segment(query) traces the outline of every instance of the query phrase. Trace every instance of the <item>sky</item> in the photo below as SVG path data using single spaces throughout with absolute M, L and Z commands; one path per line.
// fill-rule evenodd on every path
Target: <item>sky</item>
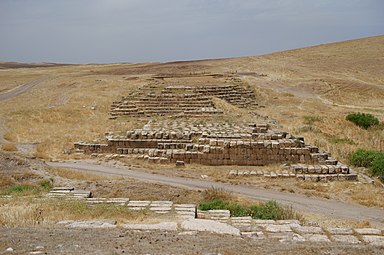
M 384 34 L 384 0 L 378 0 L 0 0 L 0 61 L 80 63 L 99 63 L 172 61 L 185 60 L 250 56 L 260 55 L 278 51 Z

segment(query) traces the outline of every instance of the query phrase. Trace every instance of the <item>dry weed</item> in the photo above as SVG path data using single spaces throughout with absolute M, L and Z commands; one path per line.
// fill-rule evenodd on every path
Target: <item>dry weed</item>
M 14 144 L 10 143 L 4 143 L 6 144 L 2 144 L 2 148 L 5 152 L 6 151 L 12 152 L 17 151 L 17 148 Z
M 212 188 L 204 190 L 202 196 L 203 194 L 203 200 L 207 201 L 211 201 L 216 199 L 220 199 L 230 201 L 234 201 L 236 198 L 232 193 L 222 188 L 216 188 L 212 187 Z

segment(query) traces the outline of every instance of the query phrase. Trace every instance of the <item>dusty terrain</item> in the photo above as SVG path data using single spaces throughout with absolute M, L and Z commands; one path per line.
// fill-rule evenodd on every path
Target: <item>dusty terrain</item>
M 3 145 L 0 160 L 0 188 L 3 192 L 9 185 L 23 183 L 37 185 L 44 180 L 49 180 L 56 186 L 66 185 L 92 190 L 99 197 L 126 197 L 139 200 L 170 200 L 181 203 L 201 201 L 201 192 L 163 184 L 150 184 L 133 179 L 78 172 L 59 168 L 51 168 L 42 163 L 40 159 L 51 161 L 74 159 L 86 159 L 90 157 L 69 152 L 76 141 L 102 141 L 106 131 L 123 132 L 131 128 L 142 127 L 149 119 L 128 117 L 109 120 L 109 111 L 111 103 L 147 84 L 158 86 L 166 84 L 186 85 L 191 84 L 237 84 L 250 87 L 255 93 L 259 107 L 253 110 L 239 108 L 220 100 L 215 101 L 225 113 L 223 118 L 227 120 L 259 121 L 264 120 L 274 124 L 281 129 L 305 137 L 306 142 L 332 153 L 333 157 L 348 164 L 348 154 L 358 148 L 384 150 L 384 131 L 382 127 L 366 130 L 357 127 L 345 120 L 346 113 L 355 112 L 370 113 L 384 121 L 384 59 L 381 54 L 384 50 L 384 36 L 368 38 L 276 53 L 262 56 L 227 59 L 165 63 L 116 64 L 106 65 L 69 65 L 0 63 L 0 141 Z M 27 227 L 27 228 L 2 229 L 0 243 L 0 253 L 10 246 L 24 254 L 33 250 L 39 245 L 43 245 L 48 253 L 96 253 L 104 254 L 129 253 L 179 253 L 181 243 L 184 254 L 237 254 L 240 246 L 243 254 L 253 254 L 255 250 L 266 253 L 285 254 L 291 252 L 307 254 L 319 253 L 356 254 L 361 253 L 361 249 L 372 254 L 380 254 L 380 248 L 338 245 L 324 247 L 318 244 L 311 245 L 263 243 L 225 236 L 205 235 L 179 237 L 176 233 L 171 236 L 159 233 L 128 232 L 119 238 L 120 230 L 112 230 L 97 236 L 99 246 L 94 247 L 91 242 L 83 242 L 81 248 L 71 243 L 74 235 L 88 241 L 90 231 Z M 244 185 L 276 191 L 335 200 L 372 207 L 384 208 L 383 188 L 370 184 L 370 179 L 361 178 L 359 182 L 319 183 L 305 183 L 292 180 L 275 180 L 256 177 L 228 177 L 229 167 L 209 167 L 189 164 L 184 168 L 154 165 L 135 160 L 129 160 L 122 163 L 129 169 L 165 175 Z M 353 225 L 369 226 L 370 222 L 333 220 L 320 215 L 306 215 L 308 219 L 340 226 Z M 158 239 L 158 245 L 153 242 L 142 245 L 140 237 Z M 42 239 L 36 239 L 35 231 L 40 231 Z M 354 169 L 365 176 L 366 169 Z M 262 168 L 273 170 L 280 166 L 270 166 Z M 108 162 L 107 158 L 99 158 L 101 162 Z M 60 231 L 62 239 L 56 239 Z M 98 231 L 92 230 L 93 238 Z
M 28 254 L 33 251 L 40 251 L 49 254 L 205 254 L 221 254 L 225 255 L 236 254 L 342 254 L 381 254 L 384 250 L 379 247 L 360 245 L 342 245 L 338 244 L 334 245 L 314 243 L 299 244 L 281 243 L 277 241 L 264 242 L 266 240 L 258 240 L 239 238 L 226 235 L 220 235 L 207 233 L 191 234 L 184 235 L 180 232 L 140 231 L 126 231 L 118 229 L 110 230 L 77 230 L 42 228 L 32 229 L 17 228 L 13 229 L 1 229 L 0 240 L 0 250 L 3 251 L 11 246 L 17 254 Z

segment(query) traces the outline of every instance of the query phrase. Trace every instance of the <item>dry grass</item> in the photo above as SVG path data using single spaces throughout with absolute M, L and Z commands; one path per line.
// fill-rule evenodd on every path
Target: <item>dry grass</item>
M 17 148 L 14 144 L 10 143 L 4 143 L 6 144 L 2 144 L 2 146 L 1 146 L 4 151 L 12 152 L 17 151 Z
M 37 225 L 49 225 L 62 220 L 80 220 L 111 219 L 117 220 L 122 223 L 129 222 L 138 222 L 143 221 L 146 217 L 151 218 L 151 213 L 145 210 L 141 211 L 134 211 L 130 210 L 126 207 L 107 204 L 94 205 L 90 206 L 85 203 L 85 201 L 77 200 L 53 199 L 35 199 L 35 200 L 28 198 L 15 198 L 11 199 L 0 199 L 0 226 L 7 227 L 23 227 Z
M 47 168 L 47 171 L 55 176 L 57 176 L 68 179 L 72 180 L 87 181 L 97 181 L 108 180 L 119 179 L 117 178 L 113 178 L 105 176 L 98 175 L 81 171 L 76 170 L 72 170 L 64 168 Z
M 9 228 L 18 227 L 24 227 L 36 225 L 41 223 L 42 219 L 42 211 L 35 205 L 11 205 L 5 204 L 0 207 L 0 226 Z

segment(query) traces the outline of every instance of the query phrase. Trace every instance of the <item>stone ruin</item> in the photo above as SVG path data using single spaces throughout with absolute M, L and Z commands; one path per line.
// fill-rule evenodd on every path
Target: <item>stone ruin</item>
M 166 86 L 160 87 L 157 85 L 147 85 L 142 87 L 139 91 L 133 93 L 119 101 L 112 104 L 110 112 L 112 118 L 119 116 L 133 116 L 180 115 L 188 117 L 200 117 L 209 116 L 217 114 L 222 114 L 223 110 L 217 109 L 212 99 L 214 97 L 224 100 L 231 104 L 235 105 L 242 108 L 256 106 L 254 93 L 251 91 L 238 85 L 210 85 L 188 86 Z
M 105 142 L 96 144 L 81 142 L 75 143 L 76 151 L 96 156 L 100 154 L 112 154 L 120 157 L 137 158 L 143 159 L 154 163 L 183 165 L 191 163 L 214 166 L 228 165 L 247 166 L 262 166 L 272 164 L 287 164 L 283 173 L 273 174 L 254 172 L 246 173 L 232 170 L 229 175 L 261 175 L 270 177 L 281 176 L 315 181 L 324 180 L 354 180 L 358 177 L 346 166 L 331 157 L 330 153 L 320 152 L 318 147 L 305 144 L 304 139 L 276 129 L 265 123 L 243 123 L 239 120 L 236 124 L 223 121 L 209 122 L 210 118 L 197 119 L 189 117 L 207 117 L 224 113 L 215 107 L 213 97 L 219 98 L 237 107 L 251 109 L 256 105 L 255 93 L 239 85 L 211 85 L 182 86 L 160 85 L 146 85 L 119 101 L 112 104 L 110 113 L 113 119 L 119 116 L 153 117 L 166 115 L 162 120 L 151 120 L 140 129 L 129 130 L 123 135 L 108 133 Z
M 124 135 L 107 135 L 105 144 L 76 143 L 75 146 L 78 150 L 87 154 L 115 154 L 127 157 L 144 159 L 150 162 L 164 164 L 181 162 L 215 166 L 226 165 L 249 166 L 262 166 L 272 164 L 288 163 L 290 172 L 297 178 L 315 181 L 326 178 L 330 180 L 355 180 L 358 176 L 352 173 L 348 166 L 341 164 L 326 152 L 320 152 L 318 147 L 306 145 L 302 137 L 296 137 L 288 133 L 273 129 L 267 124 L 236 124 L 224 122 L 206 123 L 196 121 L 164 120 L 162 121 L 150 121 L 141 129 L 130 130 Z

